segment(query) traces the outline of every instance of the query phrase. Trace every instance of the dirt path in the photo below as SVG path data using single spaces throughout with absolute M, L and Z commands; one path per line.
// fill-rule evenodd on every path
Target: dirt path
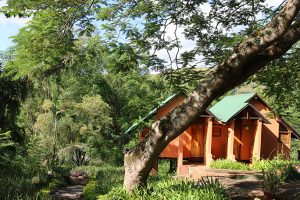
M 86 185 L 88 181 L 88 178 L 85 176 L 73 177 L 75 176 L 70 176 L 70 184 L 64 187 L 57 189 L 54 193 L 53 198 L 56 200 L 82 200 L 83 198 L 83 191 L 84 185 Z
M 67 186 L 59 189 L 55 192 L 54 197 L 54 199 L 71 200 L 81 200 L 83 196 L 83 185 L 70 185 L 72 186 Z

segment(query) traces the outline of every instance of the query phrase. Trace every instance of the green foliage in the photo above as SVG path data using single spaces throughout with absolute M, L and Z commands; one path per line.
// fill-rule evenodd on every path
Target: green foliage
M 84 197 L 87 199 L 96 199 L 96 197 L 100 194 L 105 194 L 109 192 L 112 188 L 117 187 L 121 187 L 123 183 L 124 171 L 123 167 L 119 167 L 110 165 L 104 165 L 100 166 L 85 166 L 77 167 L 76 170 L 84 170 L 88 175 L 90 179 L 89 183 L 84 187 Z
M 87 200 L 93 200 L 97 199 L 98 194 L 96 188 L 97 188 L 96 181 L 92 180 L 93 181 L 89 181 L 87 185 L 84 187 L 83 192 L 84 198 Z
M 80 127 L 79 132 L 84 137 L 86 136 L 84 135 L 92 134 L 97 135 L 104 131 L 111 123 L 111 118 L 109 117 L 110 109 L 109 105 L 102 100 L 101 96 L 97 95 L 93 96 L 84 96 L 81 103 L 76 103 L 74 108 L 76 115 L 77 113 L 78 118 L 77 120 L 84 124 Z
M 14 156 L 14 151 L 11 150 L 16 147 L 16 143 L 12 140 L 11 133 L 11 132 L 7 131 L 9 132 L 1 133 L 0 134 L 0 171 L 1 169 L 1 168 L 5 168 L 10 166 L 11 160 Z
M 0 196 L 5 199 L 16 199 L 26 195 L 34 195 L 37 190 L 36 186 L 31 183 L 31 177 L 26 176 L 26 175 L 21 172 L 17 173 L 13 172 L 3 171 L 0 175 L 1 179 L 0 184 L 1 189 L 0 192 Z
M 26 97 L 27 91 L 28 89 L 26 85 L 26 79 L 20 80 L 13 80 L 13 76 L 8 76 L 4 74 L 4 65 L 12 59 L 15 52 L 14 48 L 12 48 L 0 55 L 0 97 L 1 101 L 0 108 L 3 112 L 0 113 L 0 132 L 6 132 L 11 131 L 12 142 L 13 141 L 19 144 L 23 143 L 25 138 L 24 137 L 23 130 L 17 124 L 17 118 L 20 112 L 21 103 Z
M 65 165 L 56 165 L 52 166 L 54 180 L 53 178 L 49 185 L 51 189 L 51 184 L 55 184 L 53 186 L 54 188 L 56 184 L 57 186 L 59 181 L 59 184 L 64 185 L 69 177 L 71 169 L 72 169 L 71 166 Z
M 265 159 L 259 160 L 253 160 L 252 165 L 251 163 L 250 168 L 251 170 L 260 171 L 264 171 L 262 170 L 268 171 L 274 169 L 278 170 L 286 168 L 288 166 L 293 164 L 294 163 L 292 160 L 288 160 L 284 159 L 285 158 L 280 155 L 277 156 L 271 160 L 263 160 Z
M 291 140 L 290 158 L 290 159 L 296 162 L 300 162 L 298 159 L 298 151 L 300 151 L 300 140 L 293 138 Z
M 100 165 L 102 166 L 98 165 L 97 166 L 93 165 L 86 165 L 88 166 L 83 166 L 75 167 L 74 170 L 77 171 L 82 171 L 86 172 L 89 178 L 93 180 L 97 179 L 96 178 L 96 176 L 98 173 L 104 166 Z
M 274 61 L 269 65 L 265 68 L 256 73 L 252 80 L 258 83 L 260 88 L 274 111 L 282 117 L 283 117 L 295 127 L 299 129 L 299 121 L 300 113 L 298 108 L 300 104 L 299 97 L 299 86 L 300 74 L 298 71 L 298 67 L 300 62 L 298 54 L 300 53 L 299 43 L 297 43 L 290 51 L 279 59 Z
M 287 181 L 290 180 L 300 180 L 300 174 L 295 168 L 293 165 L 290 164 L 288 165 L 284 168 L 283 167 L 284 171 L 284 176 L 285 176 Z
M 47 199 L 42 197 L 46 195 L 44 195 L 39 193 L 39 191 L 42 187 L 46 186 L 48 181 L 46 172 L 41 171 L 37 173 L 36 171 L 29 171 L 23 168 L 24 164 L 23 163 L 19 163 L 12 161 L 10 168 L 0 169 L 0 186 L 1 188 L 0 193 L 1 199 L 8 199 L 6 200 L 15 199 L 39 199 L 36 197 L 41 197 L 41 199 Z M 33 179 L 39 180 L 34 182 Z M 25 164 L 30 165 L 30 162 Z
M 292 160 L 288 160 L 284 159 L 285 158 L 280 155 L 278 155 L 278 156 L 271 160 L 267 160 L 263 159 L 259 160 L 255 159 L 253 161 L 250 165 L 239 162 L 227 160 L 220 159 L 213 161 L 210 167 L 214 169 L 220 169 L 241 170 L 245 170 L 262 171 L 279 170 L 283 170 L 283 172 L 287 174 L 286 176 L 291 178 L 292 179 L 297 179 L 297 174 L 293 169 L 292 165 L 296 163 L 296 162 Z
M 86 152 L 81 149 L 75 149 L 75 151 L 74 151 L 72 159 L 74 163 L 76 166 L 87 165 L 89 163 L 90 159 L 89 155 L 88 157 L 86 153 Z
M 98 195 L 99 194 L 105 194 L 109 192 L 113 187 L 117 186 L 121 186 L 123 183 L 124 175 L 124 171 L 123 167 L 112 167 L 108 165 L 102 168 L 98 172 L 96 176 L 97 188 Z
M 92 180 L 84 187 L 84 196 L 88 199 L 96 199 L 95 196 L 99 199 L 194 199 L 221 200 L 230 199 L 224 188 L 216 179 L 211 179 L 205 178 L 196 183 L 188 182 L 174 179 L 168 172 L 168 162 L 161 162 L 160 169 L 157 175 L 153 176 L 150 176 L 147 189 L 137 189 L 130 193 L 126 193 L 123 187 L 123 181 L 124 171 L 123 167 L 117 167 L 109 165 L 97 166 L 82 166 L 75 169 L 86 171 L 89 176 Z
M 196 183 L 168 178 L 167 179 L 163 178 L 163 179 L 153 182 L 149 182 L 149 189 L 136 189 L 129 193 L 125 192 L 123 188 L 119 187 L 115 188 L 108 193 L 110 194 L 104 195 L 100 195 L 97 199 L 143 199 L 147 200 L 154 199 L 184 199 L 219 200 L 223 200 L 230 199 L 224 188 L 217 180 L 209 179 L 203 179 Z
M 49 183 L 48 187 L 44 188 L 44 189 L 50 191 L 48 192 L 52 192 L 55 188 L 56 189 L 65 184 L 65 183 L 60 180 L 56 178 L 52 178 L 50 182 Z
M 272 193 L 272 194 L 276 192 L 282 184 L 284 181 L 286 177 L 284 177 L 284 173 L 283 172 L 278 170 L 274 168 L 266 171 L 265 170 L 261 171 L 263 172 L 262 182 L 261 180 L 261 185 L 264 191 Z
M 66 55 L 73 47 L 73 35 L 70 29 L 63 30 L 66 22 L 64 20 L 64 13 L 50 8 L 42 11 L 35 15 L 31 21 L 24 27 L 20 29 L 19 34 L 15 36 L 13 41 L 17 44 L 16 49 L 17 53 L 13 61 L 8 61 L 6 68 L 10 73 L 14 74 L 19 78 L 26 76 L 33 78 L 38 76 L 39 77 L 51 74 L 57 70 L 64 68 L 64 62 L 66 62 Z
M 267 176 L 271 175 L 267 173 L 275 174 L 273 173 L 278 173 L 284 181 L 287 180 L 298 180 L 300 179 L 300 175 L 295 169 L 293 166 L 296 162 L 293 160 L 289 160 L 283 159 L 280 155 L 271 160 L 254 160 L 252 164 L 250 165 L 250 169 L 253 170 L 257 171 L 261 171 L 264 173 L 266 173 L 266 177 Z
M 248 165 L 240 162 L 234 161 L 223 159 L 216 159 L 218 160 L 214 160 L 211 164 L 210 167 L 214 169 L 223 169 L 240 170 L 249 170 L 249 169 Z

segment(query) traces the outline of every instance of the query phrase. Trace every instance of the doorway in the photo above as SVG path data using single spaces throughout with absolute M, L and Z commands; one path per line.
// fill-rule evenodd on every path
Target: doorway
M 191 144 L 191 161 L 203 161 L 204 155 L 204 125 L 202 124 L 195 124 L 191 126 L 191 137 L 192 135 Z

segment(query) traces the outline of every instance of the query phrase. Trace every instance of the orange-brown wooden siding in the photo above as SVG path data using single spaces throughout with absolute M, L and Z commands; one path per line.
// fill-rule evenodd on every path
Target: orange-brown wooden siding
M 270 123 L 271 124 L 263 124 L 262 131 L 262 138 L 261 145 L 262 143 L 261 150 L 261 157 L 266 159 L 269 158 L 271 159 L 279 153 L 280 153 L 280 148 L 279 139 L 279 124 L 276 118 L 276 117 L 267 106 L 263 103 L 255 99 L 253 99 L 249 102 L 258 110 L 265 116 L 266 116 Z M 289 148 L 283 148 L 283 152 L 285 155 L 289 155 Z M 289 140 L 291 139 L 289 136 Z
M 227 153 L 227 149 L 228 131 L 228 127 L 225 125 L 218 125 L 217 122 L 214 121 L 213 129 L 212 146 L 211 153 L 212 151 L 213 159 L 217 159 L 226 158 Z M 221 135 L 217 137 L 217 133 L 215 133 L 219 131 L 221 131 Z

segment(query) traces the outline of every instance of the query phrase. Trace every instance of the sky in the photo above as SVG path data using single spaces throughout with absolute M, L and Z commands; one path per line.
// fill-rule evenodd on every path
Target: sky
M 2 49 L 2 51 L 6 49 L 10 46 L 12 45 L 12 40 L 10 37 L 15 35 L 19 32 L 17 31 L 24 26 L 25 26 L 26 22 L 29 21 L 29 18 L 24 19 L 24 18 L 13 17 L 11 18 L 6 18 L 4 14 L 0 13 L 0 52 Z M 0 0 L 0 7 L 4 6 L 6 4 L 6 0 Z
M 17 18 L 19 17 L 6 18 L 4 14 L 0 13 L 0 51 L 2 51 L 6 50 L 9 46 L 13 45 L 11 36 L 13 36 L 17 34 L 19 29 L 25 26 L 26 24 L 30 19 L 28 18 Z M 180 51 L 184 51 L 190 49 L 194 46 L 194 42 L 189 40 L 182 40 L 182 50 Z M 267 0 L 266 3 L 271 6 L 277 7 L 283 0 Z M 167 60 L 168 56 L 166 52 L 159 52 L 160 56 L 158 56 Z M 0 8 L 6 4 L 6 0 L 0 0 Z M 173 33 L 175 27 L 171 27 L 168 31 L 171 33 Z M 175 52 L 172 53 L 175 54 Z M 180 37 L 180 32 L 179 35 Z

